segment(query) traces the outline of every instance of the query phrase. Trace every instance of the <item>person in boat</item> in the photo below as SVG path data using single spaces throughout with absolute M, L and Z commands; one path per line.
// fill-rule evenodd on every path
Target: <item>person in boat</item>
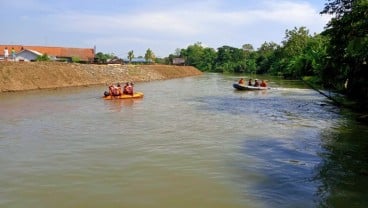
M 120 96 L 120 95 L 124 94 L 122 92 L 122 88 L 120 84 L 121 83 L 118 83 L 116 89 L 117 94 L 116 92 L 116 94 Z
M 134 83 L 132 82 L 130 82 L 128 87 L 127 88 L 128 95 L 133 95 L 134 93 L 133 86 L 134 88 Z
M 244 79 L 242 77 L 238 82 L 238 84 L 243 85 L 244 85 Z
M 255 79 L 254 86 L 255 87 L 259 87 L 260 85 L 259 81 L 257 80 L 259 79 Z
M 265 80 L 262 80 L 260 84 L 260 87 L 267 87 L 267 82 L 266 84 Z
M 248 86 L 252 86 L 252 79 L 249 79 L 248 82 Z
M 111 95 L 112 97 L 114 89 L 114 85 L 112 83 L 110 86 L 109 84 L 108 90 L 109 88 L 109 92 L 106 94 L 105 92 L 105 97 L 107 94 L 107 96 Z
M 128 94 L 128 92 L 129 82 L 126 82 L 125 86 L 123 88 L 123 94 Z
M 126 82 L 126 83 L 123 90 L 123 94 L 132 95 L 133 95 L 133 84 L 134 86 L 133 82 Z
M 117 83 L 116 87 L 115 85 L 110 85 L 109 88 L 109 94 L 112 96 L 118 96 L 122 95 L 122 91 L 120 83 Z

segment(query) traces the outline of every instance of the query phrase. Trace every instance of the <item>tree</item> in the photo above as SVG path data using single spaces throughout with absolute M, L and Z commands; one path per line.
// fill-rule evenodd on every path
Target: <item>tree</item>
M 285 35 L 285 39 L 282 43 L 281 52 L 279 59 L 276 64 L 279 65 L 275 68 L 281 69 L 282 73 L 284 77 L 293 78 L 299 78 L 302 76 L 301 69 L 303 66 L 303 60 L 302 55 L 303 51 L 307 44 L 307 43 L 311 37 L 308 30 L 304 27 L 296 28 L 296 27 L 292 30 L 286 30 Z
M 243 50 L 249 52 L 253 52 L 254 50 L 253 45 L 251 44 L 244 44 L 242 47 Z
M 155 56 L 151 49 L 149 47 L 146 52 L 144 57 L 145 57 L 146 62 L 150 62 L 148 63 L 154 62 L 155 58 Z
M 328 38 L 324 36 L 320 35 L 315 35 L 308 40 L 306 44 L 301 55 L 302 61 L 304 62 L 304 66 L 301 70 L 301 74 L 304 76 L 315 76 L 319 79 L 315 81 L 322 81 L 321 78 L 322 77 L 321 72 L 326 63 L 327 57 Z
M 101 52 L 98 52 L 95 56 L 95 62 L 100 63 L 106 63 L 108 59 L 110 59 L 114 57 L 114 54 L 105 54 Z
M 200 58 L 201 58 L 201 60 L 198 64 L 198 68 L 202 70 L 203 71 L 212 71 L 215 60 L 217 56 L 217 55 L 216 51 L 212 48 L 204 48 Z
M 217 57 L 215 61 L 215 71 L 218 72 L 228 72 L 232 71 L 233 66 L 232 61 L 232 55 L 231 53 L 232 47 L 228 46 L 223 46 L 217 49 Z
M 344 15 L 352 10 L 353 2 L 354 0 L 326 0 L 329 2 L 325 4 L 325 7 L 321 13 L 322 14 L 331 14 L 331 15 L 335 14 L 337 16 L 334 18 L 339 19 L 341 19 Z
M 329 0 L 321 14 L 334 14 L 335 16 L 327 25 L 327 29 L 322 33 L 330 38 L 328 50 L 329 60 L 324 69 L 323 74 L 333 74 L 333 76 L 325 76 L 325 81 L 335 83 L 339 89 L 342 89 L 346 80 L 348 80 L 347 89 L 347 96 L 357 100 L 361 103 L 364 108 L 368 109 L 368 88 L 367 84 L 368 78 L 367 62 L 368 52 L 368 0 Z
M 186 48 L 188 49 L 182 49 L 181 52 L 181 56 L 186 59 L 186 64 L 197 67 L 197 69 L 202 60 L 201 59 L 204 49 L 204 48 L 201 43 L 202 42 L 198 42 L 193 45 L 190 45 Z
M 129 59 L 129 63 L 131 63 L 131 62 L 134 57 L 134 51 L 132 50 L 128 52 L 128 54 L 127 58 Z
M 272 66 L 274 64 L 275 60 L 275 52 L 280 46 L 277 44 L 273 42 L 264 42 L 256 52 L 258 55 L 256 59 L 256 65 L 258 69 L 257 70 L 260 74 L 271 72 Z
M 202 71 L 213 71 L 214 62 L 217 56 L 216 51 L 212 48 L 203 47 L 200 41 L 196 43 L 188 46 L 187 49 L 181 49 L 179 55 L 172 55 L 170 58 L 172 62 L 172 58 L 176 57 L 180 57 L 185 59 L 186 65 L 190 65 L 195 67 Z M 176 53 L 177 54 L 178 53 L 178 49 L 177 48 Z
M 293 30 L 286 30 L 285 35 L 285 39 L 286 40 L 282 41 L 283 45 L 283 51 L 286 57 L 293 57 L 299 55 L 303 50 L 308 40 L 311 36 L 309 34 L 309 30 L 305 28 L 307 27 L 303 27 L 297 28 L 295 26 Z
M 177 57 L 181 56 L 180 55 L 181 49 L 180 48 L 176 48 L 175 51 L 174 55 Z
M 247 70 L 246 53 L 243 49 L 241 49 L 229 46 L 223 46 L 219 48 L 218 47 L 217 57 L 215 61 L 215 68 L 216 72 L 227 72 L 242 73 L 246 71 Z

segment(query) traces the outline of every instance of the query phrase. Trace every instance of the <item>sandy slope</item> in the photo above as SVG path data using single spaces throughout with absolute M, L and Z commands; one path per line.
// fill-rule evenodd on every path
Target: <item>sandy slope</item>
M 202 74 L 198 69 L 188 66 L 152 65 L 103 65 L 81 64 L 62 63 L 50 62 L 0 62 L 0 92 L 27 90 L 53 88 L 75 86 L 92 85 L 130 81 L 139 82 L 155 80 L 168 79 L 190 76 L 194 76 Z

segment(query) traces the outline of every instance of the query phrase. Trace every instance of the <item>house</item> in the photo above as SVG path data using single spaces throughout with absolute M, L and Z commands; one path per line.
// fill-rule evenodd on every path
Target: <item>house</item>
M 16 52 L 16 56 L 15 61 L 24 61 L 28 62 L 31 61 L 36 60 L 38 56 L 42 56 L 44 54 L 39 53 L 39 52 L 27 49 L 25 49 L 21 51 L 17 53 Z
M 52 60 L 59 61 L 67 61 L 71 62 L 74 59 L 84 62 L 93 62 L 95 54 L 95 50 L 92 48 L 75 48 L 59 47 L 39 46 L 35 46 L 13 45 L 0 45 L 0 57 L 4 57 L 4 50 L 6 46 L 10 52 L 13 47 L 16 52 L 16 57 L 15 61 L 23 60 L 24 61 L 33 61 L 37 58 L 38 54 L 42 55 L 47 54 Z M 35 54 L 37 56 L 34 58 Z
M 173 62 L 172 60 L 173 65 L 185 65 L 185 59 L 183 58 L 173 58 Z
M 124 63 L 123 59 L 117 58 L 119 57 L 115 57 L 111 59 L 109 59 L 107 60 L 107 64 L 121 64 L 119 65 L 123 64 L 124 64 Z

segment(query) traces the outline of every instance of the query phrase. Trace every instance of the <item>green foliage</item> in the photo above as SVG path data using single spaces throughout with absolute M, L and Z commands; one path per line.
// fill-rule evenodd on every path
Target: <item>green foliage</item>
M 222 46 L 215 51 L 215 49 L 203 47 L 200 42 L 194 44 L 189 46 L 185 49 L 181 49 L 179 57 L 185 57 L 187 65 L 192 65 L 203 71 L 226 73 L 252 73 L 263 74 L 267 73 L 275 75 L 282 75 L 289 78 L 295 78 L 299 79 L 303 76 L 321 76 L 320 69 L 326 65 L 326 51 L 328 40 L 325 36 L 317 35 L 311 36 L 305 27 L 295 28 L 292 30 L 286 30 L 285 34 L 285 38 L 281 46 L 272 42 L 262 44 L 260 48 L 254 51 L 252 44 L 244 44 L 241 49 L 229 46 Z M 169 59 L 179 56 L 170 54 Z M 175 53 L 178 53 L 178 48 Z
M 99 53 L 95 54 L 95 62 L 98 63 L 107 63 L 107 60 L 110 59 L 114 58 L 114 54 L 105 54 L 101 52 L 97 52 Z
M 277 60 L 279 60 L 272 64 L 276 66 L 273 67 L 276 68 L 281 69 L 283 75 L 288 78 L 299 78 L 302 76 L 302 72 L 304 65 L 306 61 L 303 53 L 306 46 L 311 37 L 308 30 L 304 27 L 296 28 L 296 27 L 292 30 L 286 30 L 285 34 L 285 38 L 282 42 L 283 45 L 280 49 Z
M 250 73 L 253 74 L 257 73 L 257 69 L 256 60 L 254 59 L 247 59 L 246 62 L 246 69 L 245 71 Z
M 242 47 L 243 50 L 247 52 L 253 52 L 254 50 L 253 45 L 249 44 L 244 44 Z
M 185 59 L 186 61 L 186 65 L 189 65 L 194 66 L 199 69 L 203 71 L 213 71 L 214 61 L 216 57 L 216 52 L 214 49 L 210 48 L 206 48 L 202 46 L 200 42 L 198 42 L 193 45 L 188 46 L 187 49 L 181 49 L 179 55 L 174 55 L 169 56 L 171 60 L 176 57 L 181 57 Z M 177 54 L 178 54 L 179 50 L 177 48 L 176 53 Z
M 204 71 L 212 71 L 213 64 L 216 57 L 216 51 L 212 48 L 204 48 L 202 54 L 200 62 L 198 64 L 198 68 L 200 68 Z
M 40 56 L 37 56 L 36 61 L 40 62 L 41 61 L 50 61 L 50 58 L 49 57 L 46 53 Z
M 267 43 L 269 42 L 264 42 L 257 51 L 257 56 L 256 61 L 257 71 L 262 74 L 267 73 L 272 73 L 272 66 L 275 62 L 276 58 L 275 57 L 276 51 L 279 47 L 280 46 L 273 42 Z
M 326 29 L 323 34 L 329 37 L 330 40 L 327 51 L 329 58 L 325 68 L 323 70 L 322 74 L 326 75 L 330 73 L 334 76 L 325 76 L 324 78 L 329 82 L 333 82 L 339 89 L 343 89 L 345 81 L 349 80 L 346 91 L 348 96 L 359 101 L 363 106 L 364 108 L 368 108 L 368 87 L 366 84 L 368 80 L 367 64 L 368 50 L 368 0 L 336 0 L 329 2 L 321 13 L 334 14 L 335 16 L 328 24 Z
M 286 40 L 282 41 L 283 47 L 283 52 L 285 56 L 286 57 L 290 57 L 297 56 L 301 54 L 308 41 L 311 36 L 309 34 L 309 30 L 308 30 L 304 27 L 296 28 L 296 27 L 292 30 L 286 30 L 285 35 L 285 39 Z
M 151 62 L 155 62 L 155 58 L 156 58 L 154 54 L 151 49 L 148 48 L 146 52 L 144 57 L 146 61 L 146 62 L 151 63 Z
M 269 43 L 265 42 L 259 49 L 254 50 L 252 44 L 244 44 L 241 49 L 229 46 L 223 46 L 215 50 L 211 48 L 206 48 L 202 46 L 200 42 L 194 44 L 189 46 L 185 49 L 180 50 L 180 57 L 184 57 L 188 65 L 194 66 L 203 71 L 207 71 L 225 73 L 254 73 L 261 74 L 268 73 L 276 75 L 282 74 L 286 77 L 295 78 L 300 78 L 305 75 L 319 75 L 320 68 L 324 65 L 323 61 L 326 57 L 326 38 L 319 35 L 311 36 L 305 26 L 291 30 L 286 30 L 285 38 L 281 46 L 273 42 Z M 169 59 L 179 56 L 171 55 Z
M 237 73 L 244 72 L 246 68 L 245 55 L 244 51 L 241 49 L 236 48 L 228 46 L 223 46 L 219 48 L 218 47 L 217 57 L 215 61 L 216 62 L 215 66 L 215 70 L 221 72 L 232 72 Z
M 78 57 L 72 57 L 72 60 L 70 60 L 74 63 L 78 63 L 82 60 Z
M 188 65 L 191 65 L 197 67 L 200 63 L 204 48 L 199 41 L 193 45 L 188 46 L 187 49 L 182 49 L 180 53 L 181 56 L 185 58 Z
M 166 65 L 170 64 L 168 57 L 162 58 L 160 58 L 156 57 L 154 62 L 160 64 L 168 64 Z
M 169 64 L 173 63 L 173 59 L 179 57 L 180 55 L 180 51 L 178 55 L 171 54 L 165 59 L 165 63 L 168 64 Z

